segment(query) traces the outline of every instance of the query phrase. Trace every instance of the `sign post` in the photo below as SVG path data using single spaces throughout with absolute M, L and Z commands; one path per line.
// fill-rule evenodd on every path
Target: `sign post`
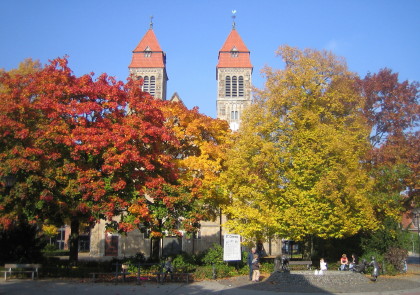
M 239 261 L 242 259 L 241 254 L 241 246 L 240 242 L 241 240 L 240 235 L 232 234 L 225 234 L 224 237 L 224 245 L 223 260 L 226 261 Z

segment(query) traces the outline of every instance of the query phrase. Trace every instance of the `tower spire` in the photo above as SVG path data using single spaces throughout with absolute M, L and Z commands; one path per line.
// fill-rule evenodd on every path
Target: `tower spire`
M 153 29 L 153 16 L 150 16 L 150 29 Z
M 232 29 L 234 30 L 236 29 L 236 25 L 235 21 L 236 15 L 236 10 L 232 10 L 232 20 L 233 18 Z

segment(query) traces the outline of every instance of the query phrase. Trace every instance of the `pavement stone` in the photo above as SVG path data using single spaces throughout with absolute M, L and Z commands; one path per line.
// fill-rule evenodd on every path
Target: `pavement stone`
M 247 276 L 243 276 L 226 279 L 193 282 L 189 284 L 181 283 L 166 283 L 162 285 L 154 282 L 147 282 L 140 285 L 133 283 L 120 283 L 116 284 L 103 282 L 93 283 L 88 280 L 66 279 L 42 279 L 33 281 L 29 279 L 14 279 L 6 281 L 0 278 L 0 295 L 49 295 L 53 294 L 64 295 L 123 295 L 127 294 L 158 295 L 182 295 L 186 294 L 221 295 L 277 295 L 281 294 L 304 295 L 332 294 L 341 295 L 420 295 L 420 272 L 418 268 L 409 267 L 410 273 L 393 277 L 389 276 L 380 276 L 377 282 L 372 282 L 367 275 L 357 274 L 350 272 L 328 271 L 321 276 L 315 274 L 311 271 L 293 271 L 289 273 L 276 272 L 271 274 L 263 275 L 258 283 L 250 282 Z

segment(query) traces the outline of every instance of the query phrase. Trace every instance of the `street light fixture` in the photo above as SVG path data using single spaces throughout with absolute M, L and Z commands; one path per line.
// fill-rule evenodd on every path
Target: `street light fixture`
M 420 263 L 420 225 L 419 220 L 420 216 L 419 209 L 418 209 L 414 212 L 413 213 L 413 222 L 414 220 L 417 222 L 415 222 L 417 226 L 418 236 L 419 243 L 418 246 L 418 253 L 419 265 Z

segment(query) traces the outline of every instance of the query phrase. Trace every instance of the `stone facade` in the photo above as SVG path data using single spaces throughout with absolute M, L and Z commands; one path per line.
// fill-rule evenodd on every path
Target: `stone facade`
M 252 73 L 253 69 L 250 58 L 250 52 L 237 31 L 234 25 L 231 31 L 219 52 L 218 63 L 216 67 L 217 91 L 217 118 L 227 120 L 232 131 L 237 131 L 240 126 L 243 110 L 252 103 Z
M 125 235 L 106 233 L 106 222 L 102 220 L 91 230 L 90 241 L 90 249 L 89 256 L 93 258 L 105 259 L 115 257 L 121 258 L 134 256 L 141 252 L 146 257 L 153 257 L 153 244 L 151 239 L 144 233 L 137 229 Z M 164 237 L 160 242 L 160 256 L 164 257 L 178 254 L 182 252 L 193 254 L 198 254 L 210 248 L 215 244 L 223 245 L 223 238 L 225 233 L 219 221 L 202 221 L 200 230 L 196 236 L 191 236 L 185 235 L 181 238 L 177 237 Z M 274 239 L 263 244 L 266 255 L 277 255 L 281 254 L 281 249 L 282 245 L 280 239 Z M 249 250 L 243 246 L 243 250 Z
M 147 77 L 155 77 L 155 89 L 154 93 L 151 93 L 154 97 L 158 99 L 165 100 L 167 99 L 166 95 L 167 91 L 167 80 L 166 69 L 164 68 L 130 68 L 130 75 L 135 79 L 137 79 Z M 150 80 L 149 83 L 149 90 L 150 88 Z
M 251 75 L 252 69 L 248 68 L 218 68 L 217 71 L 218 82 L 217 99 L 216 105 L 217 109 L 217 118 L 225 120 L 229 123 L 231 130 L 235 131 L 239 128 L 243 111 L 246 107 L 250 105 L 252 101 L 252 82 Z M 230 96 L 226 96 L 226 81 L 227 77 L 243 77 L 243 95 L 234 97 Z

